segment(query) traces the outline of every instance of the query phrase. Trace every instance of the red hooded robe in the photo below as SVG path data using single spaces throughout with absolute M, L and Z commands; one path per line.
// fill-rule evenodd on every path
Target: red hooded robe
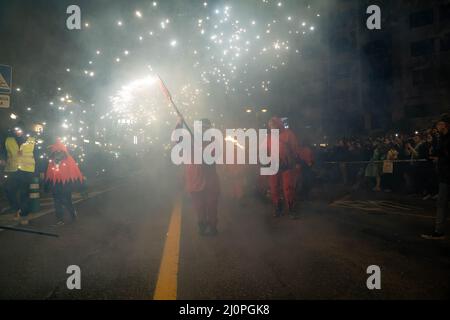
M 55 144 L 50 147 L 52 153 L 61 152 L 65 154 L 65 158 L 58 162 L 50 158 L 45 178 L 45 181 L 53 185 L 60 183 L 64 185 L 68 183 L 83 183 L 83 176 L 78 166 L 78 165 L 69 153 L 66 146 L 58 139 Z

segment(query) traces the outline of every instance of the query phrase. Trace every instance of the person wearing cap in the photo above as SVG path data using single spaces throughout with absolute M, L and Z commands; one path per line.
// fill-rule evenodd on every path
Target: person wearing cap
M 83 184 L 84 178 L 77 164 L 73 158 L 69 153 L 66 146 L 65 146 L 58 137 L 55 144 L 50 146 L 50 152 L 49 161 L 45 177 L 45 188 L 50 190 L 53 196 L 55 212 L 57 221 L 56 226 L 64 225 L 64 208 L 66 208 L 70 215 L 72 222 L 76 221 L 77 214 L 72 201 L 72 192 Z
M 16 212 L 16 219 L 20 219 L 20 224 L 25 225 L 29 223 L 28 219 L 29 209 L 29 192 L 30 184 L 34 175 L 36 166 L 35 161 L 37 151 L 35 147 L 36 142 L 34 137 L 24 133 L 23 126 L 20 124 L 10 130 L 9 135 L 5 140 L 4 157 L 7 160 L 3 162 L 5 166 L 4 171 L 7 176 L 5 187 L 5 193 L 10 205 L 10 212 Z
M 423 234 L 421 238 L 432 240 L 440 240 L 445 238 L 445 233 L 444 235 L 446 219 L 448 214 L 449 189 L 450 179 L 450 136 L 449 132 L 450 116 L 445 114 L 436 122 L 436 127 L 439 133 L 435 149 L 433 150 L 433 154 L 437 159 L 437 165 L 439 184 L 439 188 L 434 232 L 429 234 Z

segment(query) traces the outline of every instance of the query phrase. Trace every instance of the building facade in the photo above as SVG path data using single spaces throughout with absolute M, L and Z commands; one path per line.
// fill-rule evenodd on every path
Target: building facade
M 329 127 L 332 133 L 341 132 L 346 135 L 377 130 L 407 130 L 412 127 L 419 128 L 431 125 L 431 119 L 450 109 L 450 0 L 412 1 L 350 1 L 338 0 L 330 9 L 327 29 L 329 46 L 328 61 L 329 65 L 328 74 L 327 104 L 323 109 L 323 124 Z M 370 30 L 366 27 L 367 7 L 374 4 L 381 8 L 382 25 L 380 30 Z

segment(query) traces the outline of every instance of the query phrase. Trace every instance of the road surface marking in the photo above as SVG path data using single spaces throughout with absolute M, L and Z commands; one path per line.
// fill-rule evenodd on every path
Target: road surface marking
M 330 204 L 330 206 L 335 207 L 341 207 L 345 208 L 358 209 L 364 211 L 372 211 L 381 212 L 387 214 L 406 216 L 417 217 L 422 218 L 433 219 L 435 216 L 428 215 L 414 214 L 405 212 L 401 212 L 393 211 L 393 209 L 397 209 L 405 211 L 418 210 L 421 208 L 387 201 L 371 201 L 373 200 L 365 201 L 358 201 L 338 200 Z
M 88 200 L 102 194 L 113 190 L 116 189 L 122 185 L 116 185 L 118 186 L 111 187 L 100 191 L 96 191 L 89 193 L 89 197 L 87 198 L 82 198 L 75 200 L 73 200 L 73 204 L 75 204 L 83 201 Z M 39 218 L 43 216 L 54 212 L 54 208 L 50 209 L 49 209 L 42 211 L 40 211 L 34 214 L 29 214 L 28 219 L 29 221 Z M 19 224 L 18 220 L 13 222 L 15 223 L 11 224 L 10 223 L 6 226 L 14 226 Z M 0 229 L 0 232 L 5 231 L 4 229 Z
M 181 197 L 178 197 L 175 202 L 175 205 L 172 212 L 169 227 L 165 244 L 157 281 L 153 299 L 156 300 L 176 300 L 177 296 L 177 283 L 178 277 L 179 255 L 180 238 L 181 228 Z

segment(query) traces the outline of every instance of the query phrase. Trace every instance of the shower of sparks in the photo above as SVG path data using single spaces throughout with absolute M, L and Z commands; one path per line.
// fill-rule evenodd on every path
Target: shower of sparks
M 174 99 L 187 120 L 213 115 L 223 117 L 224 110 L 218 107 L 226 95 L 250 97 L 269 95 L 274 84 L 292 64 L 301 63 L 301 52 L 320 27 L 320 13 L 310 5 L 302 5 L 296 0 L 282 2 L 269 0 L 230 1 L 223 5 L 216 2 L 187 2 L 179 12 L 162 2 L 145 2 L 138 8 L 129 7 L 127 12 L 119 9 L 114 16 L 100 14 L 90 18 L 81 36 L 89 54 L 84 62 L 77 58 L 67 64 L 62 71 L 71 80 L 66 83 L 84 83 L 94 91 L 90 99 L 70 94 L 70 84 L 56 88 L 53 97 L 46 103 L 58 112 L 62 120 L 58 126 L 65 141 L 73 148 L 79 149 L 79 160 L 83 162 L 86 145 L 93 145 L 107 151 L 117 158 L 126 144 L 139 145 L 168 145 L 162 136 L 173 127 L 174 112 L 168 106 L 155 81 L 155 72 L 161 73 L 167 82 Z M 254 114 L 257 110 L 241 108 L 242 113 Z M 269 110 L 259 106 L 258 111 L 265 113 Z M 100 84 L 103 90 L 96 90 Z M 95 128 L 88 124 L 96 123 Z

